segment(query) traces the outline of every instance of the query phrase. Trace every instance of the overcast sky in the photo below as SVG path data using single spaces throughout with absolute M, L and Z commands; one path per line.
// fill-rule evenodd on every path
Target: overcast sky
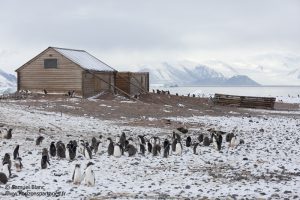
M 205 60 L 219 60 L 229 63 L 238 59 L 246 59 L 261 55 L 274 55 L 279 54 L 300 55 L 300 0 L 259 0 L 243 1 L 235 0 L 219 1 L 209 0 L 205 1 L 195 0 L 178 1 L 174 0 L 158 0 L 144 1 L 138 0 L 106 1 L 96 0 L 92 1 L 60 0 L 43 1 L 39 0 L 10 0 L 0 2 L 0 68 L 9 71 L 13 71 L 43 50 L 50 46 L 80 49 L 86 50 L 113 67 L 120 68 L 135 66 L 164 61 L 188 60 L 200 63 Z

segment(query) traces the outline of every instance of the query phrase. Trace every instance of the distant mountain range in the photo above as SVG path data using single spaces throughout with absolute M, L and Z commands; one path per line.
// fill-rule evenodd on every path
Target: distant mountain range
M 9 92 L 15 91 L 16 90 L 17 80 L 16 76 L 11 74 L 7 73 L 0 69 L 0 93 Z
M 145 66 L 139 71 L 144 72 L 150 72 L 150 84 L 175 85 L 179 85 L 183 86 L 190 85 L 213 85 L 217 86 L 221 85 L 232 86 L 256 86 L 261 85 L 249 77 L 245 75 L 233 73 L 235 74 L 229 77 L 228 77 L 206 65 L 199 65 L 193 66 L 189 63 L 185 65 L 185 63 L 170 64 L 168 63 L 163 63 L 153 66 Z M 229 69 L 234 72 L 234 69 Z

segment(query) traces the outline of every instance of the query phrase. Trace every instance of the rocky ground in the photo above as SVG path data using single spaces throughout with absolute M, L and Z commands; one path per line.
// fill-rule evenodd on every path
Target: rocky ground
M 20 155 L 23 160 L 24 169 L 20 172 L 16 172 L 13 166 L 12 171 L 12 177 L 7 184 L 0 186 L 1 199 L 21 199 L 26 197 L 18 192 L 20 188 L 32 195 L 31 199 L 39 199 L 38 192 L 44 191 L 49 192 L 49 198 L 55 198 L 50 195 L 57 195 L 59 199 L 109 199 L 113 198 L 122 199 L 155 199 L 159 198 L 166 199 L 172 198 L 179 199 L 219 199 L 258 199 L 298 199 L 300 195 L 300 175 L 299 160 L 300 150 L 299 119 L 300 113 L 298 105 L 277 104 L 276 110 L 259 110 L 224 107 L 216 107 L 211 104 L 208 99 L 193 99 L 185 97 L 170 97 L 166 96 L 146 97 L 141 97 L 139 101 L 130 101 L 126 99 L 106 96 L 101 99 L 86 99 L 51 96 L 37 96 L 24 100 L 0 100 L 0 125 L 13 128 L 13 136 L 11 140 L 0 139 L 0 155 L 2 159 L 5 153 L 12 153 L 15 146 L 20 144 Z M 89 187 L 82 185 L 76 186 L 70 182 L 74 165 L 78 162 L 83 168 L 89 161 L 79 154 L 74 162 L 52 158 L 48 169 L 42 171 L 40 165 L 42 148 L 49 148 L 50 142 L 61 140 L 66 143 L 70 140 L 78 140 L 80 136 L 89 141 L 94 136 L 114 137 L 124 131 L 130 136 L 136 139 L 136 135 L 157 136 L 164 138 L 169 137 L 174 128 L 185 125 L 190 130 L 186 135 L 182 135 L 184 144 L 187 135 L 192 136 L 194 142 L 200 133 L 209 134 L 206 129 L 213 128 L 227 132 L 234 132 L 246 142 L 235 149 L 229 149 L 227 144 L 224 140 L 220 153 L 211 146 L 205 147 L 201 145 L 198 151 L 198 155 L 194 155 L 192 149 L 185 147 L 182 156 L 172 155 L 168 158 L 154 157 L 150 154 L 116 158 L 108 156 L 105 145 L 93 158 L 96 183 L 95 187 Z M 35 146 L 35 139 L 42 134 L 45 138 L 40 146 Z M 45 133 L 39 133 L 39 128 L 45 128 Z M 25 188 L 33 185 L 37 188 Z

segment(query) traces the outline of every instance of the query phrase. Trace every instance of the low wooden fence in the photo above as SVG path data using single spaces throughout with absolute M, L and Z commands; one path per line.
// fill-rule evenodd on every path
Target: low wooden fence
M 250 108 L 269 109 L 274 109 L 275 102 L 276 98 L 270 97 L 260 97 L 242 96 L 232 95 L 222 94 L 218 94 L 216 93 L 213 99 L 213 101 L 215 105 L 230 106 L 241 107 Z

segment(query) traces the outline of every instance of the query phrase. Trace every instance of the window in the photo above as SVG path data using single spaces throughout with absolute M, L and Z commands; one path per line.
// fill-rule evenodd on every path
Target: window
M 57 68 L 57 59 L 44 59 L 44 68 L 48 69 L 49 68 Z

